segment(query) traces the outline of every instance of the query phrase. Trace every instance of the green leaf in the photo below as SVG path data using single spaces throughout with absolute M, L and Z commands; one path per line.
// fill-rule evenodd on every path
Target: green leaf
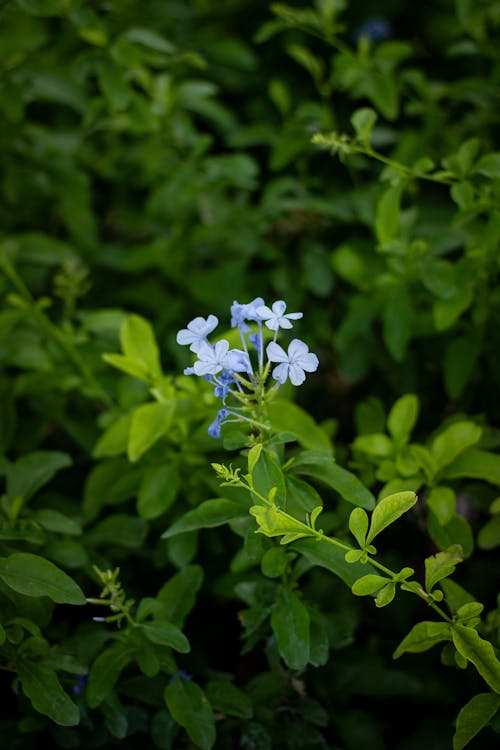
M 496 693 L 500 693 L 500 663 L 496 657 L 494 649 L 491 643 L 481 638 L 474 628 L 455 623 L 451 627 L 451 632 L 454 644 L 458 652 L 469 661 L 473 663 L 476 668 L 483 678 Z
M 18 552 L 0 560 L 0 579 L 10 587 L 19 593 L 32 597 L 48 596 L 53 602 L 80 605 L 87 603 L 85 597 L 79 586 L 70 577 L 51 562 L 42 557 L 29 553 Z
M 286 539 L 282 540 L 282 543 L 288 543 L 305 536 L 311 536 L 315 533 L 299 521 L 291 516 L 285 513 L 275 506 L 268 507 L 260 505 L 250 507 L 250 514 L 255 517 L 258 525 L 258 532 L 270 537 L 280 536 L 285 535 Z
M 349 519 L 349 528 L 354 537 L 361 548 L 364 548 L 366 541 L 366 537 L 368 530 L 369 521 L 367 513 L 361 508 L 355 508 L 351 513 Z
M 428 516 L 427 522 L 428 532 L 435 543 L 441 550 L 445 550 L 454 545 L 460 545 L 462 549 L 464 557 L 469 557 L 474 548 L 474 539 L 471 527 L 465 518 L 455 514 L 448 523 L 441 525 L 431 511 Z
M 437 331 L 444 331 L 451 327 L 457 320 L 468 308 L 471 304 L 474 298 L 473 290 L 469 287 L 462 288 L 452 296 L 446 299 L 437 300 L 434 304 L 433 311 L 434 324 Z
M 92 455 L 96 458 L 113 457 L 126 452 L 129 438 L 132 412 L 114 421 L 106 430 L 99 439 L 93 448 Z
M 254 468 L 262 452 L 263 448 L 262 443 L 257 443 L 249 450 L 248 455 L 248 471 L 251 475 Z
M 32 518 L 45 529 L 61 534 L 72 536 L 76 536 L 82 534 L 82 528 L 76 521 L 60 512 L 49 508 L 42 508 L 32 513 Z
M 453 545 L 447 549 L 425 559 L 425 589 L 429 594 L 436 584 L 443 579 L 449 577 L 455 571 L 456 565 L 463 561 L 463 553 L 462 548 L 458 545 Z
M 182 533 L 203 528 L 213 528 L 224 524 L 233 519 L 246 516 L 248 512 L 248 505 L 223 498 L 217 498 L 204 501 L 198 506 L 192 510 L 186 513 L 178 519 L 162 534 L 162 538 L 169 538 Z
M 500 455 L 479 449 L 469 448 L 456 458 L 451 464 L 447 466 L 443 476 L 452 479 L 463 478 L 469 478 L 480 479 L 491 483 L 500 486 Z
M 142 518 L 149 520 L 159 517 L 170 508 L 178 493 L 181 485 L 181 478 L 177 466 L 172 464 L 167 464 L 160 466 L 152 467 L 145 472 L 139 491 L 137 501 L 137 511 Z
M 416 494 L 410 491 L 406 491 L 390 495 L 384 498 L 378 503 L 373 512 L 371 518 L 370 529 L 367 538 L 369 544 L 381 531 L 394 522 L 416 504 L 418 498 Z
M 305 556 L 307 560 L 311 563 L 325 568 L 339 577 L 350 587 L 357 579 L 366 574 L 375 570 L 371 565 L 358 562 L 347 562 L 345 559 L 345 550 L 325 541 L 314 539 L 302 539 L 293 543 L 293 549 L 298 551 Z M 361 552 L 358 550 L 350 550 L 353 552 Z
M 393 601 L 396 591 L 396 583 L 392 581 L 384 586 L 377 594 L 375 598 L 375 605 L 379 608 L 386 606 Z
M 489 550 L 500 546 L 500 515 L 496 515 L 488 521 L 485 524 L 480 530 L 477 537 L 477 543 L 480 549 Z
M 17 0 L 18 5 L 25 11 L 31 15 L 44 17 L 49 16 L 55 16 L 63 14 L 66 10 L 66 0 Z
M 490 153 L 485 155 L 480 158 L 475 167 L 474 171 L 485 176 L 493 179 L 500 178 L 500 153 Z
M 445 525 L 451 520 L 455 513 L 456 503 L 455 493 L 451 488 L 442 486 L 432 488 L 427 498 L 427 505 L 431 510 L 440 524 Z
M 43 664 L 29 661 L 24 659 L 18 662 L 17 674 L 25 694 L 30 700 L 36 711 L 47 716 L 57 724 L 64 726 L 76 726 L 80 720 L 79 710 L 63 689 L 54 670 Z
M 144 519 L 122 513 L 117 513 L 106 516 L 103 520 L 99 522 L 85 534 L 85 540 L 87 545 L 96 546 L 101 546 L 110 545 L 132 550 L 139 548 L 143 544 L 148 531 L 148 527 Z
M 37 451 L 25 455 L 9 466 L 6 473 L 7 485 L 7 493 L 9 497 L 14 498 L 21 497 L 27 500 L 39 489 L 51 480 L 58 471 L 71 465 L 72 461 L 68 454 L 56 451 Z
M 374 433 L 357 436 L 352 445 L 353 450 L 364 453 L 377 458 L 382 458 L 391 456 L 394 450 L 392 442 L 388 436 L 382 433 Z
M 125 320 L 120 329 L 120 341 L 123 352 L 126 357 L 139 362 L 145 367 L 147 373 L 153 380 L 159 378 L 162 374 L 158 347 L 156 341 L 153 330 L 149 322 L 140 316 L 136 315 L 130 315 Z
M 305 481 L 293 475 L 286 474 L 285 477 L 287 488 L 287 507 L 290 513 L 295 516 L 302 512 L 310 512 L 321 503 L 321 497 L 316 489 Z
M 228 681 L 211 681 L 206 686 L 206 694 L 209 701 L 213 708 L 221 712 L 225 715 L 246 719 L 251 718 L 253 714 L 252 702 L 244 692 Z
M 295 460 L 291 466 L 291 472 L 311 476 L 335 490 L 346 500 L 357 506 L 370 510 L 375 506 L 375 497 L 355 475 L 336 464 L 332 457 L 316 451 L 303 451 Z
M 351 588 L 353 594 L 360 596 L 371 595 L 386 585 L 391 580 L 386 577 L 374 574 L 369 574 L 358 579 Z
M 138 379 L 148 382 L 148 372 L 145 364 L 141 362 L 121 354 L 109 353 L 102 354 L 102 359 L 108 364 Z
M 369 146 L 370 144 L 371 133 L 378 117 L 376 112 L 372 109 L 367 107 L 356 110 L 351 117 L 351 123 L 358 139 L 365 146 Z
M 90 708 L 95 708 L 103 702 L 111 692 L 125 666 L 130 663 L 135 656 L 135 648 L 121 643 L 116 643 L 97 656 L 90 669 L 88 684 L 86 690 L 87 701 Z
M 500 707 L 500 696 L 490 693 L 482 693 L 473 697 L 460 711 L 457 717 L 455 733 L 453 739 L 453 750 L 461 750 L 477 735 L 480 730 L 486 726 L 495 715 Z
M 403 189 L 403 183 L 398 183 L 387 188 L 379 200 L 377 206 L 375 226 L 376 237 L 381 244 L 388 242 L 396 236 L 399 225 L 399 219 Z
M 402 362 L 406 355 L 408 345 L 412 335 L 414 315 L 410 294 L 406 288 L 398 285 L 388 292 L 385 297 L 382 311 L 383 325 L 382 333 L 385 345 L 393 358 L 398 362 Z
M 252 473 L 253 488 L 267 499 L 270 491 L 274 486 L 276 489 L 276 504 L 283 509 L 286 505 L 286 485 L 284 476 L 278 461 L 274 454 L 264 448 L 255 464 Z
M 444 354 L 443 365 L 443 371 L 444 381 L 447 393 L 452 399 L 456 399 L 461 396 L 475 369 L 480 351 L 479 342 L 475 336 L 464 337 L 455 338 L 447 347 Z
M 444 622 L 435 622 L 425 621 L 416 624 L 405 637 L 394 651 L 393 658 L 399 658 L 404 652 L 417 653 L 428 650 L 438 643 L 451 640 L 450 626 Z
M 276 399 L 271 401 L 268 407 L 269 418 L 273 426 L 276 431 L 290 432 L 296 435 L 297 440 L 304 448 L 319 451 L 323 451 L 329 454 L 332 454 L 332 446 L 330 440 L 326 434 L 322 429 L 305 410 L 292 402 L 282 399 Z
M 419 400 L 417 396 L 413 394 L 406 394 L 397 400 L 391 409 L 388 416 L 387 423 L 387 427 L 389 432 L 397 443 L 401 445 L 406 443 L 417 420 L 419 409 Z
M 166 620 L 157 620 L 152 622 L 142 623 L 138 626 L 141 630 L 152 643 L 165 646 L 170 647 L 181 653 L 188 653 L 190 649 L 189 641 L 179 628 Z
M 304 669 L 309 659 L 310 644 L 309 635 L 309 614 L 307 609 L 295 593 L 288 589 L 283 589 L 280 594 L 271 615 L 271 625 L 282 657 L 290 669 L 300 670 Z
M 174 407 L 172 403 L 165 403 L 153 402 L 136 407 L 132 413 L 128 443 L 127 448 L 127 454 L 129 459 L 132 463 L 138 461 L 141 456 L 148 450 L 164 435 L 169 431 L 174 411 Z
M 471 446 L 478 442 L 481 437 L 482 429 L 478 426 L 471 422 L 456 422 L 443 430 L 433 441 L 431 448 L 431 452 L 437 464 L 439 471 L 447 466 L 464 451 Z
M 271 578 L 277 578 L 284 574 L 290 559 L 285 550 L 281 547 L 272 547 L 264 553 L 261 562 L 261 569 L 264 576 Z
M 199 565 L 189 565 L 170 578 L 158 592 L 157 599 L 162 603 L 166 617 L 173 623 L 179 627 L 183 626 L 184 620 L 194 605 L 196 599 L 196 595 L 202 584 L 204 575 L 203 568 Z
M 164 695 L 167 708 L 177 723 L 184 728 L 194 744 L 204 750 L 209 750 L 213 747 L 216 737 L 216 729 L 212 709 L 200 687 L 195 683 L 180 677 L 175 677 L 166 688 Z

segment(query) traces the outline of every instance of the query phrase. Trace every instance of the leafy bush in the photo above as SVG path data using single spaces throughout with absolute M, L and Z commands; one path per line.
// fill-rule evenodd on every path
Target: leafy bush
M 500 594 L 495 574 L 500 543 L 499 368 L 499 219 L 500 157 L 496 142 L 500 3 L 459 1 L 401 10 L 395 2 L 383 6 L 328 0 L 294 6 L 232 0 L 216 8 L 208 2 L 13 0 L 3 4 L 0 30 L 2 207 L 0 350 L 1 365 L 0 650 L 5 689 L 0 731 L 7 747 L 154 747 L 335 749 L 492 748 L 500 730 Z

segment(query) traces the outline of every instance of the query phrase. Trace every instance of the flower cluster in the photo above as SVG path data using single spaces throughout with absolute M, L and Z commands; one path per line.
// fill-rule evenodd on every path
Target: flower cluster
M 214 344 L 209 343 L 208 337 L 218 325 L 217 316 L 197 317 L 177 333 L 177 343 L 188 346 L 198 357 L 193 366 L 185 369 L 185 374 L 202 376 L 213 385 L 215 396 L 222 399 L 223 406 L 219 411 L 216 418 L 209 428 L 209 434 L 219 438 L 222 422 L 245 420 L 257 425 L 270 390 L 266 390 L 266 382 L 270 371 L 274 382 L 272 391 L 288 380 L 296 387 L 305 381 L 305 372 L 314 372 L 319 364 L 317 356 L 309 350 L 307 345 L 299 339 L 293 339 L 286 350 L 276 342 L 280 329 L 288 330 L 293 327 L 292 321 L 302 318 L 302 312 L 286 313 L 286 303 L 282 300 L 275 301 L 269 308 L 261 297 L 245 304 L 234 301 L 231 307 L 231 327 L 239 330 L 242 348 L 232 348 L 226 339 L 219 340 Z M 272 340 L 265 345 L 265 339 L 269 331 L 273 332 Z

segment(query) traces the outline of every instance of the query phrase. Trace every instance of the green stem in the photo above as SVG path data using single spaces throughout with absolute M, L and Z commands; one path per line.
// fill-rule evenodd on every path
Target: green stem
M 346 551 L 352 550 L 351 546 L 333 537 L 327 536 L 304 523 L 299 521 L 289 514 L 280 509 L 279 512 L 285 518 L 291 520 L 295 524 L 300 524 L 309 535 L 317 537 L 318 541 L 322 540 Z M 439 607 L 429 594 L 424 591 L 418 581 L 409 581 L 406 583 L 414 583 L 418 585 L 411 590 L 424 601 L 441 617 L 450 624 L 453 620 Z M 392 581 L 399 582 L 397 574 L 373 558 L 369 558 L 369 561 L 365 564 L 369 564 L 388 575 Z M 252 487 L 241 481 L 241 486 L 246 486 L 250 491 L 254 495 L 266 505 L 272 507 L 273 504 L 266 498 Z

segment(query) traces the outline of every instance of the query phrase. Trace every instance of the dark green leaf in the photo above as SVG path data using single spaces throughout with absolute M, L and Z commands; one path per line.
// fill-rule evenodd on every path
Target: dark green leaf
M 81 588 L 65 573 L 52 563 L 44 558 L 30 553 L 18 552 L 0 560 L 0 577 L 6 584 L 19 593 L 33 597 L 47 596 L 55 602 L 79 605 L 85 604 L 86 600 Z
M 309 659 L 310 642 L 309 627 L 309 615 L 307 609 L 295 593 L 288 589 L 283 589 L 271 614 L 271 624 L 281 656 L 291 669 L 300 670 L 305 667 Z
M 482 693 L 473 697 L 460 711 L 457 717 L 455 733 L 453 739 L 453 750 L 462 750 L 477 734 L 493 718 L 500 707 L 500 696 L 492 693 Z
M 86 693 L 88 705 L 92 708 L 95 708 L 102 703 L 112 691 L 121 673 L 127 664 L 131 662 L 135 656 L 135 648 L 126 645 L 121 643 L 116 643 L 104 651 L 96 658 L 91 667 L 89 677 Z
M 235 518 L 246 516 L 248 512 L 248 505 L 243 505 L 234 501 L 223 498 L 217 498 L 204 501 L 197 507 L 183 515 L 176 521 L 163 533 L 162 538 L 169 538 L 179 534 L 203 528 L 212 528 L 222 525 Z
M 74 726 L 79 724 L 80 718 L 79 709 L 63 689 L 54 670 L 40 663 L 31 662 L 27 660 L 21 660 L 18 666 L 18 676 L 25 694 L 30 700 L 36 710 L 47 716 L 57 724 L 64 726 Z
M 353 504 L 371 510 L 375 504 L 375 500 L 372 494 L 354 474 L 336 464 L 332 457 L 316 451 L 303 451 L 295 460 L 291 466 L 291 472 L 298 474 L 303 474 L 314 478 L 336 490 L 344 499 Z
M 197 684 L 182 677 L 175 677 L 165 689 L 165 701 L 168 709 L 178 724 L 184 728 L 194 744 L 204 750 L 211 750 L 215 742 L 216 736 L 215 724 L 211 707 L 201 689 Z
M 21 497 L 28 499 L 41 487 L 51 480 L 58 471 L 71 465 L 72 461 L 68 454 L 55 451 L 37 451 L 23 456 L 14 464 L 9 466 L 7 472 L 7 494 L 12 498 Z

